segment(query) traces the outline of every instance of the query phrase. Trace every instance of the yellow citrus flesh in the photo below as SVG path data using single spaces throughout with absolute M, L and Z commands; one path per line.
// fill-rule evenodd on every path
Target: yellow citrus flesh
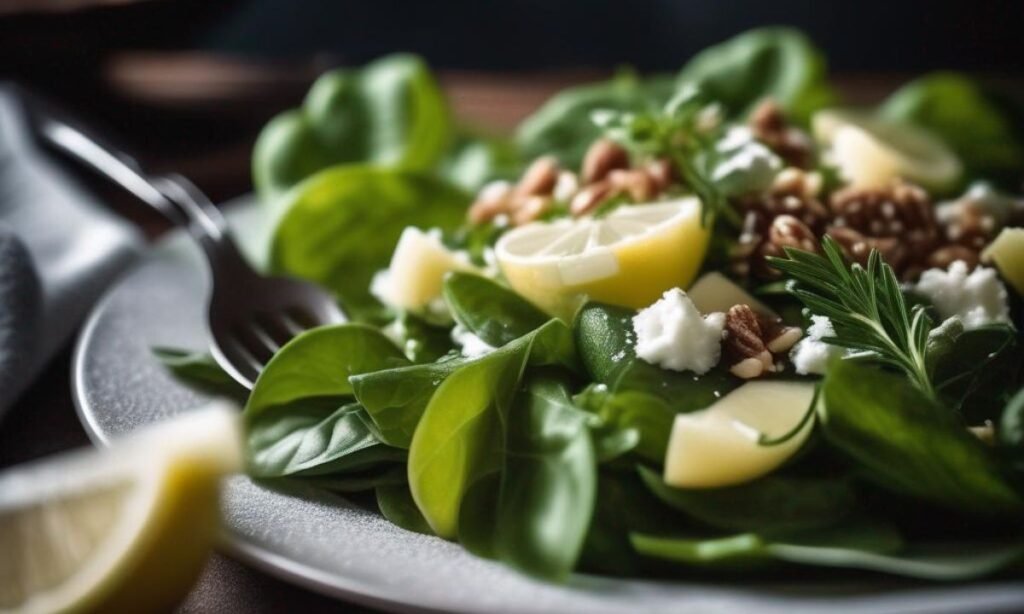
M 495 247 L 495 253 L 503 274 L 514 290 L 552 315 L 570 320 L 578 306 L 588 299 L 631 308 L 642 308 L 654 302 L 667 289 L 686 286 L 693 280 L 704 258 L 710 233 L 700 222 L 700 200 L 692 197 L 662 203 L 623 206 L 603 218 L 585 218 L 527 225 L 506 233 Z
M 1016 291 L 1019 295 L 1024 296 L 1024 228 L 1007 228 L 1002 230 L 995 240 L 985 249 L 982 255 L 982 259 L 987 262 L 994 262 L 1003 277 Z
M 207 561 L 219 527 L 219 487 L 222 476 L 242 468 L 242 445 L 237 410 L 218 407 L 188 413 L 121 442 L 104 451 L 77 452 L 14 469 L 0 476 L 0 573 L 0 611 L 49 612 L 133 612 L 169 610 L 186 594 Z

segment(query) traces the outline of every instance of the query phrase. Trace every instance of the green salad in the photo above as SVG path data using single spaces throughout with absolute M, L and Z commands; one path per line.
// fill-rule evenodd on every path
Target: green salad
M 450 540 L 532 576 L 558 581 L 577 571 L 633 576 L 738 575 L 810 567 L 855 569 L 932 580 L 959 580 L 1019 571 L 1024 557 L 1024 315 L 1024 199 L 1014 194 L 1024 177 L 1024 133 L 1005 100 L 960 73 L 932 73 L 908 83 L 874 108 L 851 108 L 828 81 L 823 55 L 799 32 L 776 28 L 751 31 L 701 52 L 674 75 L 617 74 L 612 80 L 563 90 L 524 121 L 512 137 L 484 134 L 460 124 L 425 64 L 407 54 L 324 74 L 301 106 L 275 117 L 261 133 L 253 154 L 253 182 L 273 228 L 266 246 L 267 271 L 310 279 L 335 292 L 350 322 L 306 331 L 275 353 L 251 391 L 242 391 L 205 355 L 163 348 L 157 352 L 170 369 L 194 385 L 245 399 L 248 473 L 259 480 L 299 480 L 375 506 L 396 526 Z

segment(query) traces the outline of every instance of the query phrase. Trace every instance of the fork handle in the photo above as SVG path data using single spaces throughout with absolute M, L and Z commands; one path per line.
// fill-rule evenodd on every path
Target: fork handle
M 196 187 L 183 177 L 177 175 L 153 176 L 144 171 L 136 159 L 43 101 L 34 99 L 29 107 L 36 133 L 50 146 L 93 169 L 122 187 L 178 225 L 187 228 L 211 259 L 215 254 L 211 252 L 230 240 L 227 235 L 227 225 L 221 213 Z

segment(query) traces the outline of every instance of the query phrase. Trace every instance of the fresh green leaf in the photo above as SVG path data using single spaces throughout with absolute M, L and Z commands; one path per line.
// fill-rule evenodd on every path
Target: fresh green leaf
M 1018 512 L 1023 507 L 1020 497 L 1003 478 L 993 454 L 956 419 L 955 415 L 926 396 L 902 377 L 848 361 L 841 361 L 832 365 L 825 379 L 819 421 L 826 440 L 852 460 L 864 476 L 899 495 L 907 495 L 962 512 L 984 516 Z
M 497 553 L 502 560 L 529 574 L 551 579 L 563 579 L 572 571 L 580 554 L 593 511 L 596 488 L 596 457 L 587 423 L 587 415 L 573 406 L 564 381 L 547 376 L 537 376 L 528 382 L 509 414 L 505 464 L 502 473 L 497 519 Z
M 914 123 L 935 133 L 953 149 L 967 168 L 969 176 L 1004 179 L 1018 177 L 1024 162 L 1024 146 L 1014 134 L 1013 123 L 976 83 L 964 75 L 950 72 L 940 72 L 926 75 L 907 84 L 890 96 L 880 107 L 880 113 L 886 118 Z
M 626 309 L 590 302 L 577 313 L 573 326 L 578 351 L 587 372 L 594 381 L 605 384 L 612 393 L 631 391 L 656 396 L 663 400 L 674 413 L 693 411 L 707 407 L 739 385 L 740 381 L 724 370 L 715 369 L 703 375 L 665 370 L 637 358 L 635 352 L 635 336 L 632 326 L 633 311 Z M 645 401 L 644 413 L 651 416 L 652 403 Z
M 271 199 L 320 170 L 339 164 L 366 163 L 416 170 L 431 170 L 441 159 L 449 144 L 453 131 L 448 108 L 442 93 L 425 64 L 415 56 L 393 55 L 374 62 L 361 69 L 339 69 L 326 73 L 315 82 L 301 108 L 285 112 L 273 119 L 262 131 L 254 148 L 253 161 L 254 184 L 263 199 Z
M 402 483 L 376 487 L 376 498 L 378 506 L 383 516 L 390 522 L 406 530 L 429 535 L 433 535 L 431 528 L 417 508 L 407 485 L 403 478 Z
M 388 369 L 352 376 L 350 380 L 356 397 L 365 407 L 377 426 L 383 441 L 392 446 L 407 448 L 411 445 L 414 431 L 433 394 L 445 379 L 469 361 L 459 358 L 439 362 Z
M 247 391 L 216 363 L 214 358 L 207 352 L 194 352 L 182 349 L 163 347 L 153 347 L 152 351 L 159 361 L 178 378 L 191 385 L 205 392 L 243 398 L 247 395 Z
M 939 394 L 950 406 L 959 411 L 967 423 L 973 425 L 980 424 L 987 420 L 998 420 L 1000 410 L 1020 385 L 1017 376 L 1021 363 L 1021 354 L 1018 348 L 1016 331 L 1007 325 L 995 324 L 962 332 L 954 339 L 950 348 L 941 358 L 936 360 L 932 376 Z
M 771 97 L 798 120 L 807 121 L 811 113 L 834 102 L 835 94 L 827 84 L 825 62 L 821 53 L 806 36 L 794 29 L 775 27 L 751 30 L 701 52 L 688 62 L 678 77 L 680 82 L 693 84 L 711 99 L 723 105 L 731 115 L 744 115 L 760 100 Z
M 245 409 L 246 419 L 252 419 L 270 407 L 287 404 L 308 397 L 338 397 L 354 393 L 348 378 L 353 375 L 409 364 L 406 358 L 390 339 L 371 327 L 358 324 L 341 324 L 316 328 L 300 334 L 278 351 L 265 367 L 256 382 Z
M 599 384 L 590 387 L 576 397 L 576 402 L 583 408 L 594 413 L 600 420 L 604 428 L 613 433 L 634 433 L 635 443 L 630 449 L 649 462 L 656 464 L 663 463 L 668 445 L 668 441 L 676 412 L 659 396 L 639 391 L 629 390 L 613 393 L 606 386 Z
M 749 531 L 772 534 L 825 527 L 837 524 L 855 509 L 857 499 L 854 492 L 847 480 L 779 475 L 770 475 L 748 483 L 732 487 L 709 489 L 680 489 L 666 485 L 660 475 L 641 465 L 639 472 L 644 482 L 654 495 L 667 505 L 709 526 L 727 530 Z
M 511 290 L 489 279 L 474 274 L 453 272 L 445 279 L 443 293 L 456 321 L 493 347 L 500 347 L 538 328 L 550 319 L 546 314 Z
M 1020 388 L 1003 410 L 996 432 L 1001 445 L 1015 449 L 1024 460 L 1024 388 Z
M 453 351 L 454 347 L 451 337 L 450 325 L 437 325 L 419 316 L 406 311 L 401 311 L 391 322 L 383 327 L 387 335 L 398 343 L 408 358 L 414 363 L 422 364 L 436 361 Z
M 292 479 L 300 480 L 305 484 L 333 492 L 345 494 L 365 492 L 379 488 L 406 484 L 404 461 L 406 456 L 400 451 L 384 447 L 379 447 L 370 452 L 360 452 L 355 462 L 342 464 L 343 471 L 324 474 L 301 474 Z M 360 464 L 367 465 L 364 469 Z
M 276 477 L 294 475 L 319 475 L 364 469 L 380 462 L 402 460 L 403 452 L 382 446 L 374 432 L 372 421 L 361 406 L 352 402 L 333 410 L 331 401 L 303 400 L 269 409 L 250 419 L 247 424 L 248 472 L 255 477 Z
M 282 198 L 282 216 L 273 233 L 270 261 L 273 270 L 318 282 L 338 294 L 347 309 L 360 309 L 372 304 L 369 289 L 374 273 L 387 266 L 402 230 L 408 226 L 449 229 L 457 227 L 464 218 L 469 197 L 460 190 L 440 180 L 408 172 L 361 166 L 342 166 L 316 173 Z
M 463 134 L 458 139 L 443 161 L 441 167 L 441 175 L 465 190 L 475 192 L 482 188 L 487 182 L 498 179 L 510 179 L 518 176 L 521 171 L 522 162 L 514 143 L 503 138 L 474 136 L 469 134 Z
M 604 131 L 591 120 L 594 111 L 645 112 L 660 108 L 671 95 L 674 88 L 671 79 L 660 77 L 641 79 L 631 72 L 622 72 L 609 81 L 584 85 L 563 90 L 549 100 L 536 112 L 524 120 L 517 130 L 516 139 L 527 159 L 545 155 L 554 155 L 564 164 L 574 167 L 580 164 L 587 149 Z

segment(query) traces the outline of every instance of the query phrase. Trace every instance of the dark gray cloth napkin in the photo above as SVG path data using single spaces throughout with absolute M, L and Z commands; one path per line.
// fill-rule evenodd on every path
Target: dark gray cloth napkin
M 0 83 L 0 418 L 53 355 L 65 345 L 104 290 L 137 257 L 144 240 L 134 228 L 105 210 L 100 202 L 60 167 L 62 163 L 43 150 L 31 134 L 25 113 L 25 101 L 16 85 Z

